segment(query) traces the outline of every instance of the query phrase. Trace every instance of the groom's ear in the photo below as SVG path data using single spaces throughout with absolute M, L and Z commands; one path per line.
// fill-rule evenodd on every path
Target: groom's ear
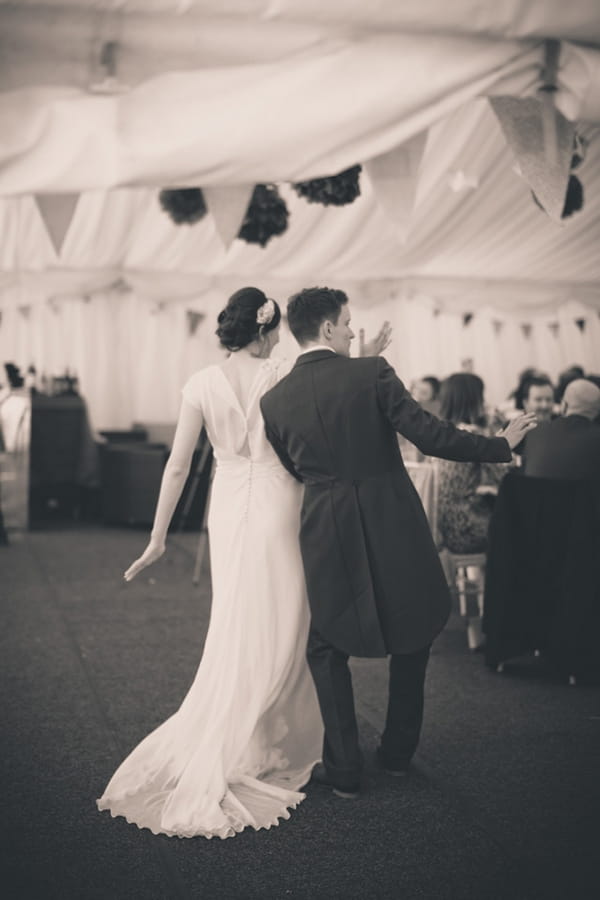
M 333 331 L 333 324 L 330 320 L 326 319 L 322 324 L 320 330 L 323 336 L 329 340 L 331 338 Z

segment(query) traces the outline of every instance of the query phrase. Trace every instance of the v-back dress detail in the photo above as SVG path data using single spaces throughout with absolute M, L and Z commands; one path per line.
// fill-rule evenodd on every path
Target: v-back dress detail
M 302 488 L 282 467 L 266 438 L 258 401 L 283 373 L 276 363 L 268 360 L 259 367 L 244 410 L 221 367 L 213 365 L 193 375 L 182 389 L 185 400 L 202 411 L 216 461 L 208 522 L 213 595 L 210 622 L 201 661 L 193 683 L 178 711 L 149 735 L 129 755 L 114 774 L 97 806 L 157 833 L 189 837 L 197 835 L 226 838 L 248 826 L 258 829 L 278 824 L 305 796 L 300 791 L 321 755 L 323 732 L 314 686 L 305 659 L 309 614 L 298 538 Z

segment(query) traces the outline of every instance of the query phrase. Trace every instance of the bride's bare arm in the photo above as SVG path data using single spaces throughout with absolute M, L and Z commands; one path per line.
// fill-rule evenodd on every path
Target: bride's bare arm
M 181 407 L 171 453 L 163 474 L 150 541 L 143 554 L 123 573 L 126 581 L 132 580 L 140 571 L 160 558 L 164 552 L 168 528 L 188 475 L 193 454 L 203 422 L 203 414 L 184 399 Z

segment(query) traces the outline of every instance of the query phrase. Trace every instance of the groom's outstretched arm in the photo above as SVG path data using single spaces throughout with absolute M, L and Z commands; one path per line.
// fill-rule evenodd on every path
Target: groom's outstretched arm
M 381 356 L 377 361 L 377 395 L 380 407 L 396 431 L 400 433 L 419 448 L 423 454 L 459 461 L 511 462 L 511 453 L 509 443 L 504 437 L 489 438 L 458 428 L 446 420 L 441 420 L 424 410 L 412 397 L 393 369 Z

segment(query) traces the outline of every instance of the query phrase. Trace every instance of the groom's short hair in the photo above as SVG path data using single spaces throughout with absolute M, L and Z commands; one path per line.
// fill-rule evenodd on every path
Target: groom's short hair
M 288 325 L 297 342 L 302 345 L 318 338 L 320 326 L 324 321 L 329 320 L 336 324 L 343 305 L 347 304 L 348 298 L 344 291 L 323 287 L 314 287 L 305 289 L 289 298 L 287 308 Z

